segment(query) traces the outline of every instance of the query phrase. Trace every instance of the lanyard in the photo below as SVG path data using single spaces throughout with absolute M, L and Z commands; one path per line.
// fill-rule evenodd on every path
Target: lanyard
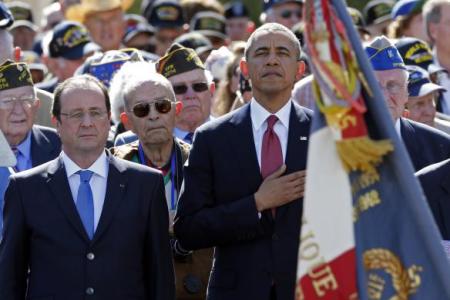
M 171 156 L 171 166 L 169 171 L 164 177 L 164 185 L 166 185 L 170 178 L 171 180 L 171 210 L 175 210 L 176 206 L 175 199 L 175 153 L 176 149 L 175 148 Z M 141 163 L 142 164 L 147 165 L 147 161 L 142 146 L 140 142 L 138 148 L 139 159 Z

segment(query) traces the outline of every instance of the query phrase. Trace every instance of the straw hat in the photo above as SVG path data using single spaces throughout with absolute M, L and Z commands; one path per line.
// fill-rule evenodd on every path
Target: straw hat
M 4 167 L 15 166 L 16 164 L 16 158 L 11 149 L 8 143 L 1 130 L 0 131 L 0 167 Z
M 81 0 L 81 3 L 70 6 L 66 12 L 66 19 L 74 21 L 83 22 L 86 16 L 92 13 L 106 11 L 121 7 L 123 11 L 128 10 L 131 6 L 135 0 Z

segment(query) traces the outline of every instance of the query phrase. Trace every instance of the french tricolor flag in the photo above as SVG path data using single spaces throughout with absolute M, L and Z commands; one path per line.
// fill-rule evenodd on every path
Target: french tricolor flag
M 306 0 L 304 4 L 305 31 L 310 65 L 317 83 L 315 87 L 317 106 L 313 120 L 309 144 L 303 217 L 298 259 L 296 300 L 397 300 L 450 299 L 450 266 L 441 244 L 438 230 L 418 182 L 406 150 L 396 132 L 378 84 L 345 5 L 342 0 Z

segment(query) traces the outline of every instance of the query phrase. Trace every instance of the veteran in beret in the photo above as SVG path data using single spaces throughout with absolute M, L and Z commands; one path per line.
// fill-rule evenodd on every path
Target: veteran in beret
M 17 63 L 7 60 L 0 67 L 0 129 L 4 134 L 8 143 L 15 154 L 17 159 L 17 163 L 14 167 L 15 171 L 21 171 L 26 170 L 46 162 L 54 158 L 59 155 L 61 147 L 60 140 L 54 129 L 38 125 L 34 125 L 34 119 L 40 104 L 34 88 L 30 71 L 25 63 Z
M 407 149 L 415 170 L 419 170 L 426 166 L 443 160 L 450 157 L 450 136 L 441 131 L 426 125 L 404 118 L 405 114 L 405 106 L 408 100 L 408 72 L 401 56 L 398 50 L 388 38 L 382 36 L 376 38 L 364 48 L 374 71 L 376 78 L 383 93 L 386 105 L 390 113 L 397 132 L 403 141 Z
M 177 100 L 183 104 L 183 108 L 180 114 L 176 118 L 176 126 L 174 129 L 174 136 L 188 143 L 192 143 L 193 134 L 198 127 L 211 119 L 210 115 L 213 96 L 215 91 L 215 86 L 212 75 L 206 70 L 204 65 L 199 57 L 193 49 L 184 47 L 175 43 L 168 51 L 166 55 L 159 60 L 156 66 L 157 71 L 169 80 L 175 93 Z

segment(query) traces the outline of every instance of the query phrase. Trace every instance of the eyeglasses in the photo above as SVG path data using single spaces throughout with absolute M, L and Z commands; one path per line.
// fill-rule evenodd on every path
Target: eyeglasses
M 209 85 L 205 82 L 198 82 L 200 83 L 195 83 L 191 84 L 192 89 L 196 92 L 203 92 L 208 90 L 209 89 Z M 187 92 L 188 88 L 188 86 L 184 84 L 176 84 L 178 85 L 173 85 L 173 87 L 175 94 L 180 95 L 184 94 Z
M 36 99 L 34 96 L 30 95 L 31 96 L 16 97 L 12 97 L 2 98 L 0 101 L 0 108 L 3 109 L 8 110 L 12 110 L 17 103 L 21 104 L 23 108 L 31 108 L 31 106 L 35 103 Z
M 302 14 L 301 10 L 285 10 L 281 12 L 280 15 L 283 19 L 288 19 L 292 17 L 292 15 L 296 16 L 297 18 L 301 19 L 302 15 Z
M 387 85 L 381 85 L 383 84 L 379 83 L 381 88 L 391 94 L 398 94 L 402 92 L 406 92 L 406 83 L 404 84 L 402 84 L 398 82 L 391 81 L 386 84 Z
M 86 112 L 84 111 L 77 111 L 66 113 L 61 112 L 60 115 L 64 116 L 71 121 L 76 122 L 82 122 L 87 114 L 91 120 L 96 121 L 102 120 L 106 119 L 107 115 L 108 114 L 104 111 L 97 109 L 91 109 Z
M 132 110 L 131 110 L 135 116 L 139 118 L 143 118 L 147 116 L 150 112 L 150 108 L 152 104 L 153 104 L 157 112 L 164 114 L 168 113 L 171 110 L 173 102 L 167 99 L 160 99 L 162 100 L 157 100 L 152 103 L 145 102 L 139 103 L 133 106 Z

